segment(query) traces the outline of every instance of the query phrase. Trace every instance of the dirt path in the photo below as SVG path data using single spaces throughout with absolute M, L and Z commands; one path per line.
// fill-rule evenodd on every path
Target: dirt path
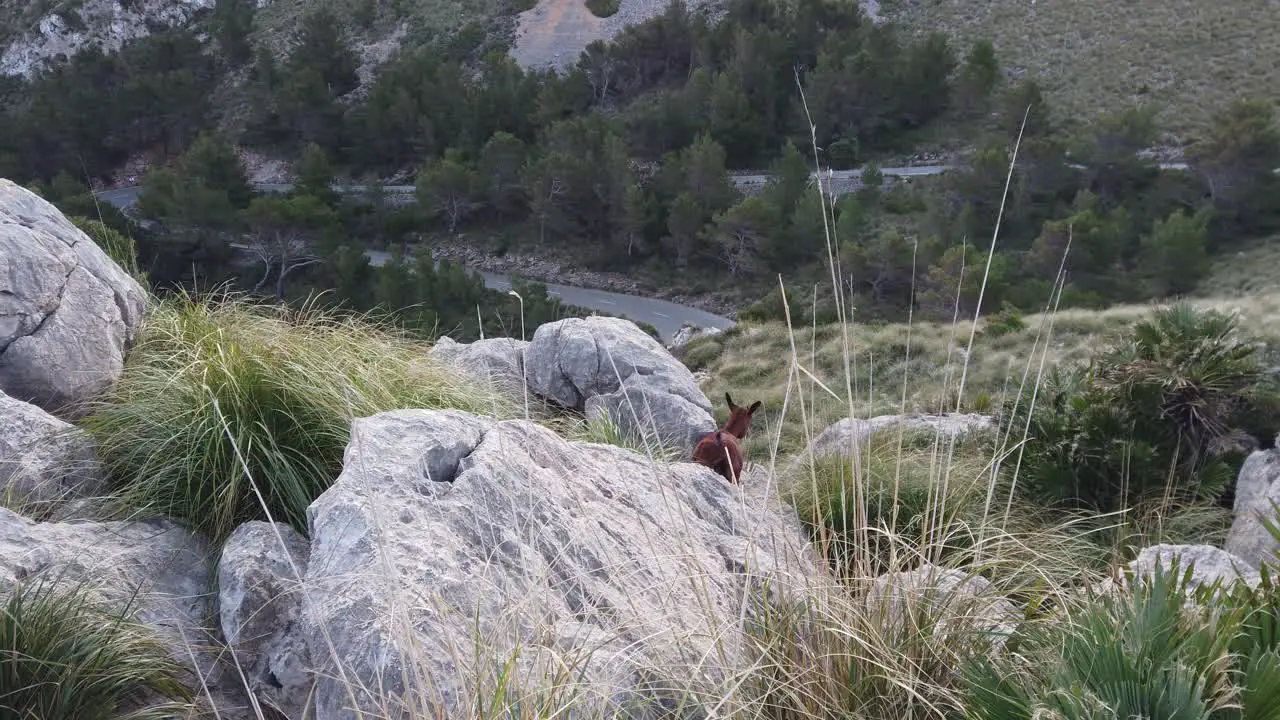
M 596 17 L 587 9 L 583 0 L 541 0 L 536 7 L 519 15 L 519 22 L 515 44 L 511 54 L 518 64 L 526 68 L 567 65 L 576 61 L 583 49 L 592 41 L 603 38 L 602 20 Z

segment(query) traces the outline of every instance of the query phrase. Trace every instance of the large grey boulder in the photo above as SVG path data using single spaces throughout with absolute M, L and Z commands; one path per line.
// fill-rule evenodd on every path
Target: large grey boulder
M 146 294 L 142 287 L 50 203 L 8 180 L 0 179 L 0 391 L 63 416 L 75 416 L 74 405 L 105 391 L 121 374 L 126 351 L 133 341 L 146 309 Z
M 1176 561 L 1179 573 L 1191 569 L 1187 590 L 1192 591 L 1201 586 L 1221 583 L 1224 588 L 1241 581 L 1250 587 L 1257 587 L 1260 581 L 1259 572 L 1242 559 L 1223 549 L 1208 545 L 1190 545 L 1160 544 L 1142 549 L 1136 558 L 1127 565 L 1127 573 L 1121 575 L 1118 582 L 1108 579 L 1096 586 L 1095 592 L 1106 593 L 1125 587 L 1129 584 L 1129 575 L 1136 579 L 1148 579 L 1154 576 L 1157 566 L 1167 572 L 1172 569 Z
M 86 433 L 36 406 L 10 397 L 0 391 L 0 494 L 8 507 L 20 509 L 31 517 L 43 519 L 63 504 L 100 493 L 104 489 L 105 481 L 94 443 Z
M 290 718 L 302 718 L 312 682 L 309 672 L 309 654 L 296 628 L 301 608 L 300 581 L 306 571 L 310 546 L 308 541 L 287 525 L 253 521 L 238 527 L 224 543 L 218 567 L 218 613 L 223 636 L 244 672 L 247 685 L 260 701 Z
M 520 393 L 524 386 L 524 352 L 529 343 L 511 338 L 493 338 L 467 343 L 459 343 L 444 335 L 436 343 L 429 352 L 431 358 L 474 380 L 494 389 L 516 394 Z
M 809 584 L 829 586 L 793 510 L 783 507 L 760 480 L 735 489 L 707 469 L 691 463 L 660 464 L 618 447 L 567 442 L 542 426 L 519 420 L 496 422 L 455 411 L 403 410 L 355 420 L 340 478 L 308 508 L 311 545 L 299 625 L 318 675 L 316 719 L 352 718 L 351 701 L 370 711 L 401 702 L 411 703 L 423 716 L 474 717 L 476 695 L 492 697 L 501 676 L 508 692 L 581 689 L 569 717 L 604 717 L 628 704 L 624 717 L 697 717 L 697 709 L 664 716 L 673 692 L 716 688 L 749 663 L 743 628 L 767 604 L 795 601 Z
M 997 648 L 1003 645 L 1016 629 L 1022 616 L 1012 603 L 993 589 L 990 581 L 979 575 L 926 563 L 912 570 L 886 573 L 877 577 L 863 598 L 869 615 L 891 637 L 900 637 L 904 641 L 919 630 L 920 625 L 932 626 L 933 635 L 944 647 L 970 641 L 978 634 L 987 639 Z
M 1255 568 L 1259 568 L 1265 563 L 1276 564 L 1280 546 L 1262 523 L 1264 519 L 1280 522 L 1276 507 L 1280 507 L 1280 449 L 1252 452 L 1242 466 L 1239 473 L 1235 492 L 1234 517 L 1225 545 L 1226 550 L 1243 559 Z
M 59 583 L 87 582 L 101 600 L 114 608 L 129 608 L 135 618 L 151 627 L 173 656 L 190 669 L 189 685 L 200 692 L 208 689 L 224 718 L 247 718 L 248 699 L 239 692 L 239 680 L 220 663 L 214 645 L 215 634 L 208 621 L 210 601 L 210 554 L 208 544 L 167 520 L 92 522 L 36 522 L 0 507 L 0 596 L 4 595 L 17 583 L 40 574 Z
M 595 316 L 584 318 L 571 318 L 539 326 L 524 354 L 530 390 L 565 407 L 586 411 L 592 420 L 607 413 L 622 431 L 636 438 L 653 439 L 688 451 L 700 436 L 716 428 L 711 404 L 688 369 L 676 360 L 662 345 L 629 320 Z
M 644 446 L 648 452 L 660 456 L 674 451 L 686 458 L 703 434 L 715 429 L 714 419 L 702 408 L 679 397 L 655 388 L 651 388 L 635 383 L 630 383 L 611 394 L 592 396 L 586 402 L 586 419 L 591 423 L 613 422 L 626 435 Z
M 971 433 L 993 430 L 996 425 L 992 417 L 979 414 L 943 413 L 931 414 L 884 415 L 870 418 L 844 418 L 826 427 L 812 442 L 812 450 L 815 457 L 848 453 L 851 447 L 864 444 L 877 433 L 902 429 L 909 433 L 927 433 L 948 440 Z

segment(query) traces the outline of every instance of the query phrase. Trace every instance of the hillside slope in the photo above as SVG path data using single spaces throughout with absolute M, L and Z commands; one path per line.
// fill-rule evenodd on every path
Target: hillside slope
M 992 317 L 981 318 L 966 362 L 972 317 L 952 323 L 917 322 L 875 325 L 855 321 L 848 334 L 851 386 L 857 418 L 900 413 L 930 413 L 954 410 L 962 374 L 965 379 L 961 411 L 991 413 L 1004 397 L 1032 391 L 1044 357 L 1043 372 L 1087 361 L 1095 351 L 1151 311 L 1153 304 L 1120 305 L 1104 310 L 1063 309 L 1051 316 L 1027 314 L 1024 328 L 1004 332 L 992 331 Z M 796 408 L 800 389 L 813 432 L 849 414 L 845 393 L 844 337 L 838 324 L 795 327 L 792 336 L 783 323 L 741 324 L 731 332 L 696 339 L 680 350 L 681 359 L 698 373 L 707 396 L 717 398 L 745 387 L 771 411 L 781 410 L 787 396 Z M 1241 329 L 1270 345 L 1266 362 L 1280 373 L 1280 358 L 1272 356 L 1280 340 L 1280 297 L 1273 286 L 1245 296 L 1194 299 L 1195 307 L 1238 315 Z M 804 422 L 788 422 L 781 431 L 781 447 L 786 453 L 804 446 Z M 772 427 L 746 441 L 757 452 L 766 452 L 779 428 Z M 789 378 L 793 347 L 807 374 Z M 1047 349 L 1043 334 L 1052 331 Z
M 883 0 L 885 15 L 918 31 L 942 30 L 967 42 L 981 38 L 992 38 L 1004 66 L 1014 74 L 1032 73 L 1043 86 L 1053 111 L 1062 119 L 1085 119 L 1103 111 L 1118 110 L 1135 103 L 1153 102 L 1162 108 L 1161 125 L 1169 130 L 1168 144 L 1187 141 L 1207 125 L 1214 111 L 1242 95 L 1275 98 L 1280 79 L 1276 58 L 1280 56 L 1280 4 L 1272 0 L 1208 3 L 1197 0 L 1139 0 L 1123 3 L 1089 0 L 1070 2 L 1038 2 L 1034 0 Z

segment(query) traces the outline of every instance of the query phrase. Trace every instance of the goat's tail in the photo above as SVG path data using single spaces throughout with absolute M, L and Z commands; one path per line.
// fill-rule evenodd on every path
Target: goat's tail
M 717 430 L 715 433 L 715 438 L 717 449 L 722 450 L 726 447 L 723 440 L 723 430 Z

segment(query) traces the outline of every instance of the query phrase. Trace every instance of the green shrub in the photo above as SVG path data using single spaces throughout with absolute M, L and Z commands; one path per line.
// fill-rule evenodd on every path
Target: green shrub
M 833 323 L 838 319 L 833 296 L 824 289 L 787 287 L 784 301 L 782 290 L 775 288 L 749 305 L 739 310 L 738 318 L 744 321 L 753 322 L 786 321 L 789 313 L 791 324 L 795 327 L 808 326 L 815 322 L 820 326 Z M 816 308 L 814 300 L 815 291 L 817 295 Z
M 16 584 L 0 608 L 0 717 L 28 720 L 158 720 L 182 715 L 193 695 L 180 679 L 184 669 L 170 658 L 167 648 L 146 627 L 99 605 L 84 585 L 62 587 L 40 576 Z M 152 702 L 155 697 L 171 699 L 161 705 Z
M 1234 317 L 1179 305 L 1154 311 L 1117 342 L 1096 355 L 1088 368 L 1053 369 L 1040 387 L 1036 406 L 1028 421 L 1025 396 L 1006 414 L 1015 438 L 1027 427 L 1029 437 L 1022 453 L 1021 486 L 1044 501 L 1108 512 L 1157 497 L 1176 502 L 1216 499 L 1231 487 L 1248 440 L 1245 430 L 1274 423 L 1275 394 L 1251 339 L 1240 336 Z
M 427 360 L 425 346 L 407 341 L 363 319 L 304 308 L 295 315 L 276 306 L 256 306 L 232 299 L 202 303 L 180 296 L 155 307 L 118 381 L 84 423 L 98 442 L 102 458 L 126 504 L 187 521 L 198 530 L 220 540 L 243 521 L 265 518 L 264 505 L 273 518 L 306 533 L 306 507 L 338 477 L 352 419 L 399 408 L 458 408 L 480 413 L 509 413 L 507 401 L 465 383 Z
M 1015 307 L 1006 301 L 1002 306 L 1000 311 L 987 317 L 983 330 L 984 334 L 995 337 L 1022 332 L 1027 328 L 1027 324 L 1021 312 Z
M 721 356 L 725 344 L 721 334 L 696 337 L 683 347 L 677 350 L 676 357 L 692 371 L 704 369 Z
M 620 0 L 586 0 L 586 7 L 597 17 L 602 18 L 606 18 L 610 17 L 618 12 L 620 8 Z
M 1157 567 L 1153 576 L 1132 583 L 1133 589 L 1124 595 L 1104 595 L 1076 617 L 1027 632 L 1017 655 L 1020 661 L 984 659 L 968 665 L 964 672 L 968 690 L 966 716 L 975 720 L 1028 720 L 1044 717 L 1078 720 L 1098 718 L 1191 718 L 1202 720 L 1280 717 L 1280 590 L 1267 572 L 1256 590 L 1240 584 L 1226 590 L 1218 582 L 1187 591 L 1190 571 L 1180 572 L 1176 563 L 1170 568 Z
M 77 216 L 68 218 L 80 229 L 84 232 L 119 266 L 133 277 L 141 279 L 142 275 L 137 264 L 137 248 L 134 240 L 99 221 Z

